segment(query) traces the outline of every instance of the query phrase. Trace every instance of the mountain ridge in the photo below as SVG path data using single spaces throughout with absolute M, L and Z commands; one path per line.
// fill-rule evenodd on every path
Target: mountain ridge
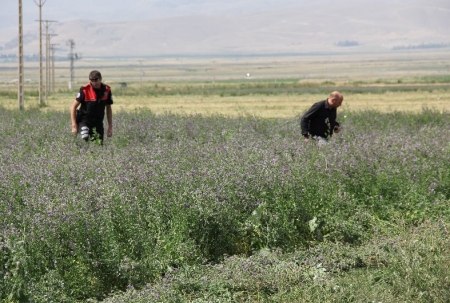
M 450 3 L 441 0 L 419 1 L 410 1 L 410 5 L 404 5 L 404 1 L 383 2 L 383 7 L 376 3 L 355 0 L 334 2 L 326 0 L 316 1 L 308 1 L 297 5 L 234 15 L 207 12 L 192 13 L 179 16 L 165 16 L 129 21 L 110 22 L 91 19 L 87 16 L 79 19 L 64 20 L 51 24 L 49 32 L 54 35 L 51 43 L 58 44 L 60 54 L 70 52 L 66 42 L 72 38 L 76 44 L 76 51 L 88 57 L 115 56 L 205 55 L 212 54 L 238 55 L 251 54 L 331 52 L 341 53 L 376 52 L 390 51 L 396 48 L 421 45 L 440 45 L 444 47 L 450 44 L 449 27 Z M 37 53 L 39 48 L 38 29 L 37 23 L 34 29 L 28 27 L 25 33 L 24 48 L 25 53 Z M 13 37 L 6 41 L 0 42 L 0 54 L 17 53 L 17 37 Z

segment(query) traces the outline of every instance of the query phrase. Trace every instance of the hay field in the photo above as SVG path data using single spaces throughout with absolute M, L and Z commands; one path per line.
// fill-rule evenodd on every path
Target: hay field
M 141 97 L 130 100 L 124 97 L 116 98 L 114 108 L 128 111 L 137 108 L 147 108 L 156 113 L 173 112 L 187 114 L 222 114 L 232 116 L 247 115 L 272 118 L 281 117 L 285 118 L 294 117 L 301 114 L 309 108 L 314 102 L 325 99 L 327 95 L 311 94 L 297 96 L 293 95 L 253 96 L 255 95 L 234 97 L 230 96 L 223 97 L 217 96 L 185 96 Z M 364 110 L 371 109 L 383 112 L 396 111 L 411 111 L 418 112 L 425 107 L 441 111 L 446 110 L 444 96 L 449 92 L 399 92 L 379 94 L 346 94 L 341 110 Z
M 146 108 L 156 113 L 170 112 L 186 114 L 197 114 L 252 115 L 264 117 L 294 117 L 302 113 L 314 102 L 325 99 L 330 90 L 339 90 L 346 95 L 342 110 L 360 110 L 371 109 L 383 112 L 394 111 L 419 111 L 425 107 L 441 111 L 445 110 L 450 88 L 448 78 L 450 74 L 450 56 L 443 52 L 423 53 L 412 53 L 404 52 L 390 55 L 322 56 L 219 58 L 202 59 L 198 58 L 109 58 L 101 59 L 87 58 L 76 62 L 75 83 L 72 89 L 67 88 L 70 77 L 69 62 L 56 62 L 55 73 L 55 90 L 48 93 L 43 110 L 67 111 L 76 95 L 78 87 L 86 82 L 89 70 L 98 69 L 102 72 L 104 82 L 112 86 L 116 110 L 132 111 L 141 108 Z M 0 100 L 2 107 L 17 108 L 17 70 L 16 63 L 0 63 Z M 38 62 L 26 62 L 25 67 L 25 108 L 39 108 Z M 125 82 L 127 87 L 121 87 Z

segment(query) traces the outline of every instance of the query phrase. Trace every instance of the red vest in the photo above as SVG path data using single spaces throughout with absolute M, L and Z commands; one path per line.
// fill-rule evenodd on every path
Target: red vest
M 93 101 L 97 101 L 97 97 L 95 92 L 94 89 L 91 84 L 87 84 L 83 86 L 83 91 L 85 98 L 84 102 L 85 101 L 88 102 Z M 105 86 L 105 90 L 103 95 L 100 100 L 107 100 L 110 95 L 111 89 L 108 85 L 103 85 Z

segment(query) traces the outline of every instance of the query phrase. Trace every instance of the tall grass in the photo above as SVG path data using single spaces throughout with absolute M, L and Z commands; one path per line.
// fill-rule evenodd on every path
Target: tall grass
M 0 113 L 0 200 L 0 262 L 3 279 L 0 285 L 0 298 L 6 302 L 74 302 L 92 299 L 121 302 L 249 302 L 336 301 L 361 302 L 365 294 L 369 301 L 381 298 L 387 302 L 448 302 L 450 281 L 446 270 L 449 260 L 448 228 L 450 189 L 450 155 L 448 114 L 425 109 L 419 114 L 362 112 L 340 112 L 343 133 L 335 136 L 326 147 L 303 143 L 297 119 L 265 119 L 248 116 L 239 117 L 165 114 L 156 115 L 149 111 L 120 112 L 115 115 L 115 135 L 102 146 L 71 137 L 67 114 L 35 110 L 20 112 L 2 109 Z

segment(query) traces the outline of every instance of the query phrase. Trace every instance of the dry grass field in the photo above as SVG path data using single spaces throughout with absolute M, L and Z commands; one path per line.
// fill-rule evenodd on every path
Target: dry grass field
M 255 95 L 234 97 L 230 96 L 225 97 L 215 96 L 186 96 L 140 97 L 129 101 L 126 97 L 116 98 L 115 108 L 126 110 L 132 110 L 136 108 L 147 108 L 156 113 L 161 113 L 166 111 L 187 114 L 216 114 L 218 113 L 233 116 L 240 115 L 247 115 L 263 117 L 284 117 L 282 118 L 294 117 L 302 113 L 315 102 L 326 98 L 326 95 L 308 94 L 296 96 L 295 95 L 253 96 Z M 345 110 L 359 110 L 372 109 L 385 112 L 390 111 L 419 111 L 424 107 L 435 109 L 440 111 L 445 109 L 444 94 L 449 92 L 441 91 L 443 92 L 419 92 L 409 93 L 401 92 L 378 94 L 346 94 L 342 109 Z
M 72 89 L 67 88 L 70 77 L 69 62 L 55 62 L 55 92 L 49 92 L 42 110 L 67 111 L 77 92 L 77 88 L 87 81 L 89 70 L 98 69 L 102 72 L 104 82 L 112 86 L 116 110 L 132 111 L 141 108 L 149 109 L 155 113 L 169 112 L 191 114 L 253 115 L 263 117 L 295 117 L 307 109 L 312 103 L 326 98 L 328 91 L 339 90 L 346 95 L 342 110 L 355 110 L 374 109 L 382 112 L 393 111 L 419 111 L 424 107 L 441 111 L 445 109 L 449 95 L 450 55 L 441 52 L 425 53 L 402 52 L 395 55 L 365 55 L 351 56 L 345 55 L 323 56 L 219 58 L 204 59 L 196 58 L 142 58 L 124 59 L 118 58 L 96 59 L 88 58 L 76 61 L 75 82 Z M 8 108 L 17 108 L 17 63 L 0 63 L 0 95 L 1 106 Z M 39 108 L 38 85 L 39 79 L 37 62 L 25 62 L 25 108 Z M 444 81 L 434 81 L 435 77 L 443 77 Z M 127 88 L 121 87 L 121 83 L 127 83 Z
M 229 116 L 239 116 L 246 115 L 273 118 L 286 118 L 298 116 L 315 102 L 326 98 L 326 94 L 303 94 L 298 96 L 292 95 L 276 95 L 268 96 L 264 95 L 258 96 L 252 95 L 235 97 L 231 96 L 184 96 L 180 95 L 172 96 L 158 96 L 154 97 L 134 96 L 130 97 L 122 96 L 114 98 L 114 111 L 131 111 L 144 108 L 148 109 L 157 114 L 168 112 L 186 114 L 203 114 L 208 115 L 221 114 Z M 353 93 L 345 94 L 345 99 L 341 109 L 354 111 L 361 110 L 376 110 L 381 112 L 400 111 L 412 111 L 417 112 L 425 108 L 441 111 L 447 110 L 449 91 L 443 90 L 435 92 L 389 92 L 381 94 L 369 94 Z M 48 99 L 46 108 L 41 109 L 45 111 L 51 110 L 68 111 L 74 97 L 59 95 Z M 17 107 L 17 100 L 6 99 L 1 102 L 2 106 L 13 109 Z M 35 97 L 26 101 L 26 108 L 38 108 L 38 99 Z

